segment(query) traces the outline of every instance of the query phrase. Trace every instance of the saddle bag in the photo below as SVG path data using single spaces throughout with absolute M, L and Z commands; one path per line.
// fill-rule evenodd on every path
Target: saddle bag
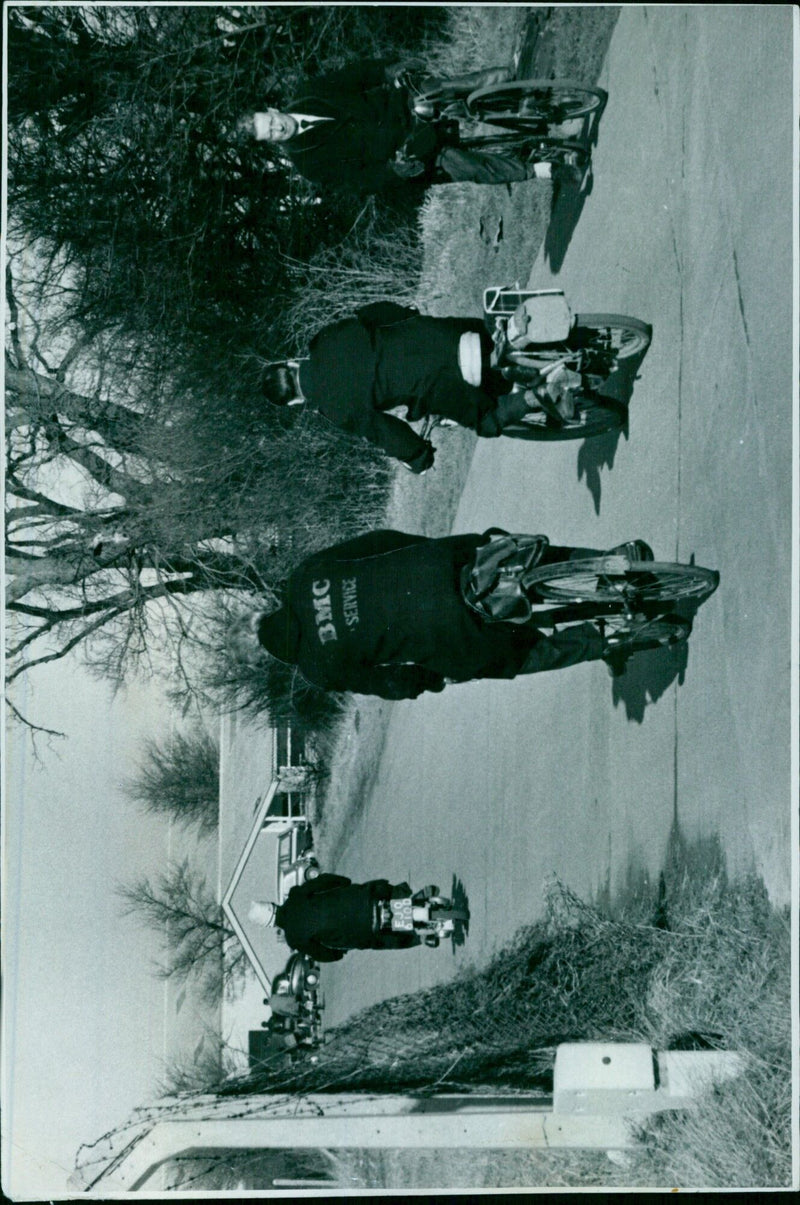
M 472 563 L 465 566 L 461 573 L 461 592 L 466 604 L 485 621 L 498 622 L 525 623 L 531 618 L 532 606 L 521 585 L 524 574 L 539 563 L 549 541 L 545 535 L 512 535 L 502 532 L 492 532 L 488 543 L 477 549 Z
M 514 349 L 523 349 L 533 344 L 547 344 L 561 342 L 568 338 L 573 320 L 571 310 L 563 292 L 559 290 L 539 291 L 527 297 L 515 310 L 508 321 L 507 336 L 510 346 Z

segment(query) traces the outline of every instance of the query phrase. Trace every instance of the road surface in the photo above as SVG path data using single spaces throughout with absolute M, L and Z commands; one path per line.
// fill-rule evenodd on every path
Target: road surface
M 610 92 L 594 155 L 595 179 L 568 244 L 557 222 L 530 276 L 532 286 L 562 285 L 576 309 L 626 312 L 653 322 L 654 337 L 633 396 L 629 438 L 539 446 L 511 441 L 479 441 L 453 530 L 547 531 L 553 542 L 608 546 L 632 536 L 646 537 L 660 559 L 690 559 L 721 571 L 721 587 L 698 614 L 687 657 L 648 655 L 613 683 L 600 663 L 506 683 L 478 682 L 394 706 L 375 789 L 334 869 L 358 879 L 380 876 L 464 888 L 472 913 L 467 943 L 454 950 L 354 954 L 324 973 L 329 1025 L 376 1000 L 449 978 L 466 962 L 481 962 L 542 910 L 542 883 L 554 873 L 585 898 L 613 898 L 626 887 L 655 882 L 672 845 L 722 862 L 731 873 L 756 869 L 776 902 L 787 902 L 790 890 L 790 611 L 792 432 L 792 10 L 765 7 L 623 8 L 599 83 Z

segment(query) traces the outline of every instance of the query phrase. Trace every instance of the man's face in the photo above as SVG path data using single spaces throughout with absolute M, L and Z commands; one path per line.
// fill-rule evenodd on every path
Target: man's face
M 253 114 L 254 137 L 258 140 L 263 140 L 273 142 L 284 142 L 293 136 L 297 129 L 297 123 L 294 118 L 275 109 L 268 109 Z

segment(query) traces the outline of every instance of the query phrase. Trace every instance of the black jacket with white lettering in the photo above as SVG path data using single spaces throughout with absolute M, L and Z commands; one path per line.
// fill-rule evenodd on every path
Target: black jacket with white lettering
M 510 625 L 485 623 L 462 601 L 459 580 L 462 567 L 471 561 L 476 548 L 487 541 L 488 535 L 470 534 L 434 539 L 388 530 L 376 531 L 314 554 L 301 564 L 288 578 L 285 603 L 280 610 L 260 620 L 259 641 L 274 657 L 299 667 L 306 680 L 324 689 L 377 695 L 389 699 L 413 698 L 425 690 L 440 691 L 447 681 L 462 681 L 484 677 L 511 678 L 519 671 L 537 638 L 535 632 Z

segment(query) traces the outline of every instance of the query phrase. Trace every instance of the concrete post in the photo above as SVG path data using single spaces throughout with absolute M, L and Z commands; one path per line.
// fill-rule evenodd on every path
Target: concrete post
M 306 1149 L 310 1148 L 503 1149 L 583 1148 L 622 1149 L 633 1144 L 624 1118 L 557 1116 L 541 1106 L 541 1098 L 509 1097 L 489 1099 L 466 1095 L 423 1098 L 396 1096 L 336 1098 L 323 1096 L 303 1097 L 303 1106 L 318 1105 L 319 1115 L 285 1115 L 161 1120 L 133 1141 L 122 1158 L 90 1184 L 83 1182 L 86 1189 L 102 1184 L 104 1191 L 135 1191 L 142 1188 L 155 1171 L 170 1158 L 210 1149 Z M 248 1098 L 249 1109 L 258 1102 Z
M 424 1098 L 405 1095 L 320 1094 L 298 1097 L 250 1096 L 237 1100 L 209 1096 L 176 1103 L 127 1136 L 127 1144 L 98 1171 L 85 1168 L 73 1178 L 73 1186 L 87 1191 L 102 1183 L 104 1191 L 134 1191 L 143 1187 L 155 1171 L 171 1158 L 216 1149 L 460 1149 L 526 1149 L 580 1148 L 613 1151 L 633 1146 L 631 1122 L 650 1112 L 685 1107 L 711 1084 L 741 1073 L 745 1060 L 735 1052 L 655 1052 L 646 1044 L 576 1043 L 559 1046 L 556 1056 L 552 1106 L 540 1096 L 439 1095 Z

